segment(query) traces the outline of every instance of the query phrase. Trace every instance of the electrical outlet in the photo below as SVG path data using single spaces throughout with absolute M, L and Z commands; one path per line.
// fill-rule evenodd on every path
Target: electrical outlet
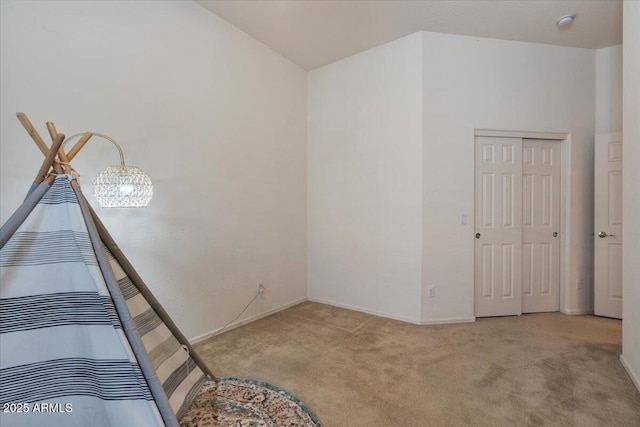
M 582 278 L 578 278 L 576 281 L 576 289 L 582 289 L 584 284 L 584 280 Z
M 435 296 L 435 287 L 429 287 L 428 290 L 428 297 L 430 298 L 434 298 Z
M 257 291 L 258 293 L 262 293 L 266 292 L 266 288 L 264 286 L 262 281 L 258 281 L 257 284 Z

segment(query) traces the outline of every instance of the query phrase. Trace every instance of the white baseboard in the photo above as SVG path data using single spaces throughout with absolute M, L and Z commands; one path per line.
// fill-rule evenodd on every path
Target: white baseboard
M 432 325 L 445 324 L 468 323 L 472 323 L 476 321 L 476 317 L 461 317 L 459 318 L 442 318 L 422 320 L 420 323 L 422 325 Z
M 341 303 L 335 301 L 319 298 L 309 297 L 308 300 L 311 301 L 361 312 L 373 315 L 397 320 L 408 323 L 419 325 L 453 324 L 454 323 L 468 323 L 477 321 L 475 317 L 449 318 L 418 320 L 403 316 L 397 315 L 353 305 Z
M 582 315 L 593 314 L 593 309 L 563 309 L 559 310 L 564 314 L 571 315 Z
M 638 375 L 627 362 L 623 355 L 620 356 L 620 361 L 623 366 L 627 372 L 635 386 L 640 392 L 640 378 Z
M 418 325 L 421 325 L 420 321 L 406 317 L 375 310 L 353 305 L 340 303 L 335 301 L 312 297 L 307 297 L 308 301 L 310 301 L 347 309 L 365 313 L 377 316 L 382 317 L 388 318 Z
M 266 311 L 235 322 L 231 324 L 226 328 L 225 333 L 231 330 L 263 318 L 301 303 L 307 301 L 307 298 L 305 297 L 283 305 L 271 309 Z M 217 329 L 192 338 L 188 340 L 192 345 L 203 341 L 217 334 L 222 328 Z

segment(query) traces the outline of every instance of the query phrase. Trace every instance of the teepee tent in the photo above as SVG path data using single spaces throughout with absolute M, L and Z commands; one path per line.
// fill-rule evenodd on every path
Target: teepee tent
M 49 148 L 23 113 L 18 113 L 18 117 L 46 157 L 24 202 L 0 229 L 0 408 L 0 426 L 178 426 L 178 418 L 190 404 L 207 377 L 217 381 L 129 263 L 85 199 L 68 163 L 91 136 L 89 132 L 67 153 L 61 148 L 64 138 L 51 123 L 47 124 L 54 144 Z

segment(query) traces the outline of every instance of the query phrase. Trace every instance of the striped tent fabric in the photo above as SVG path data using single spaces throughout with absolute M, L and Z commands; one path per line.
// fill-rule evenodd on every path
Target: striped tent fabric
M 148 353 L 155 371 L 169 400 L 171 407 L 179 419 L 193 399 L 206 379 L 205 375 L 190 356 L 189 351 L 182 346 L 124 271 L 108 249 L 104 245 L 103 250 L 115 274 L 118 285 L 124 297 L 136 328 Z
M 207 370 L 124 257 L 86 202 L 78 187 L 71 187 L 69 175 L 60 175 L 52 184 L 42 183 L 32 189 L 25 202 L 0 230 L 2 246 L 0 250 L 0 426 L 178 426 L 177 417 L 187 408 L 207 376 Z

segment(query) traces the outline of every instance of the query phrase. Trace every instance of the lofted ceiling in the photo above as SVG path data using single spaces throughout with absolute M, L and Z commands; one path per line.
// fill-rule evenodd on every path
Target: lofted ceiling
M 306 70 L 313 69 L 421 30 L 464 35 L 596 49 L 619 44 L 622 40 L 622 0 L 419 0 L 415 1 L 319 0 L 195 0 L 204 7 L 255 38 Z M 577 18 L 568 28 L 560 29 L 555 24 L 560 16 L 575 12 Z

